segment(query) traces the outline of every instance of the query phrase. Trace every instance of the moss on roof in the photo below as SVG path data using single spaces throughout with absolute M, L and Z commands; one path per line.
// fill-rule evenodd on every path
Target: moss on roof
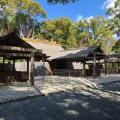
M 57 46 L 61 46 L 61 45 L 56 43 L 56 42 L 43 39 L 42 40 L 40 39 L 28 39 L 24 38 L 22 39 L 28 42 L 32 42 L 45 44 L 53 45 Z

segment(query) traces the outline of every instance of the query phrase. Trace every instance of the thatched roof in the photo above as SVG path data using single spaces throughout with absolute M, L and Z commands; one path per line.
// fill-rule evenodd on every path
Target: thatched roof
M 57 53 L 62 50 L 64 50 L 60 45 L 50 41 L 44 40 L 36 40 L 28 39 L 24 39 L 25 41 L 26 42 L 32 46 L 37 49 L 42 49 L 42 53 L 45 54 L 47 55 L 45 56 L 49 56 L 49 57 Z
M 83 58 L 93 55 L 93 52 L 102 52 L 103 54 L 103 52 L 100 48 L 99 46 L 92 46 L 90 47 L 86 47 L 82 49 L 69 50 L 65 50 L 61 51 L 58 53 L 47 59 L 50 59 L 48 60 L 59 59 L 72 59 L 79 58 Z

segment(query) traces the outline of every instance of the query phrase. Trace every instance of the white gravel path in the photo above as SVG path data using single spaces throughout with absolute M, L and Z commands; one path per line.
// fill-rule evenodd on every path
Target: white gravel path
M 26 99 L 24 98 L 32 97 L 40 95 L 48 95 L 52 93 L 64 91 L 76 89 L 86 88 L 87 90 L 87 87 L 96 87 L 100 84 L 111 82 L 118 81 L 120 81 L 120 74 L 113 74 L 115 75 L 96 77 L 98 78 L 86 77 L 87 78 L 79 77 L 72 77 L 54 76 L 46 76 L 44 82 L 42 77 L 35 77 L 35 85 L 33 86 L 32 87 L 29 83 L 29 81 L 25 83 L 14 83 L 4 84 L 0 83 L 0 103 L 3 103 L 15 100 Z

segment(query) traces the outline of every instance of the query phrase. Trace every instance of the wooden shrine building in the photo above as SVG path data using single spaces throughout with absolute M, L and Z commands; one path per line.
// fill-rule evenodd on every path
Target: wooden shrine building
M 20 38 L 16 36 L 14 32 L 12 32 L 7 35 L 0 37 L 0 57 L 2 60 L 2 62 L 0 66 L 0 82 L 8 82 L 17 81 L 15 82 L 19 81 L 24 82 L 28 80 L 29 72 L 29 61 L 31 61 L 31 66 L 30 77 L 30 81 L 33 86 L 34 82 L 34 69 L 33 71 L 34 65 L 34 59 L 38 58 L 41 59 L 42 57 L 42 50 L 40 49 L 36 49 L 32 46 Z M 16 60 L 20 60 L 23 59 L 27 61 L 27 70 L 26 72 L 16 71 L 15 68 L 15 62 Z M 10 62 L 12 62 L 12 67 L 11 69 Z M 5 62 L 6 60 L 8 63 L 7 65 Z
M 50 61 L 50 65 L 53 72 L 53 75 L 76 76 L 80 77 L 83 76 L 83 77 L 88 76 L 93 76 L 95 77 L 100 75 L 100 70 L 102 65 L 101 65 L 100 61 L 101 59 L 105 61 L 104 64 L 105 62 L 105 75 L 106 73 L 106 56 L 104 52 L 103 52 L 99 46 L 93 46 L 89 47 L 86 47 L 82 49 L 67 50 L 63 50 L 54 55 L 47 59 Z M 75 63 L 79 65 L 79 66 L 76 70 L 74 64 Z

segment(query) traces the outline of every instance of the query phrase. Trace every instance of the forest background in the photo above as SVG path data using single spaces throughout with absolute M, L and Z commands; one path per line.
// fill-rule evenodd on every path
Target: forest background
M 102 50 L 106 52 L 107 54 L 114 53 L 120 53 L 120 4 L 120 0 L 116 0 L 114 7 L 110 7 L 106 12 L 106 15 L 111 16 L 113 17 L 104 18 L 103 16 L 98 16 L 90 19 L 89 21 L 85 19 L 77 21 L 77 22 L 73 21 L 66 17 L 62 17 L 58 18 L 45 20 L 43 21 L 39 21 L 39 19 L 43 18 L 47 18 L 47 14 L 42 6 L 37 2 L 33 0 L 0 0 L 0 36 L 3 36 L 7 34 L 12 31 L 15 31 L 17 35 L 21 38 L 30 39 L 36 39 L 43 40 L 43 39 L 55 42 L 58 44 L 61 44 L 64 49 L 70 49 L 84 47 L 95 45 L 97 45 L 101 46 Z M 48 4 L 56 5 L 56 4 L 60 3 L 64 5 L 64 4 L 68 4 L 71 2 L 76 2 L 79 0 L 48 0 Z M 118 40 L 115 40 L 113 36 L 115 33 L 117 36 Z

